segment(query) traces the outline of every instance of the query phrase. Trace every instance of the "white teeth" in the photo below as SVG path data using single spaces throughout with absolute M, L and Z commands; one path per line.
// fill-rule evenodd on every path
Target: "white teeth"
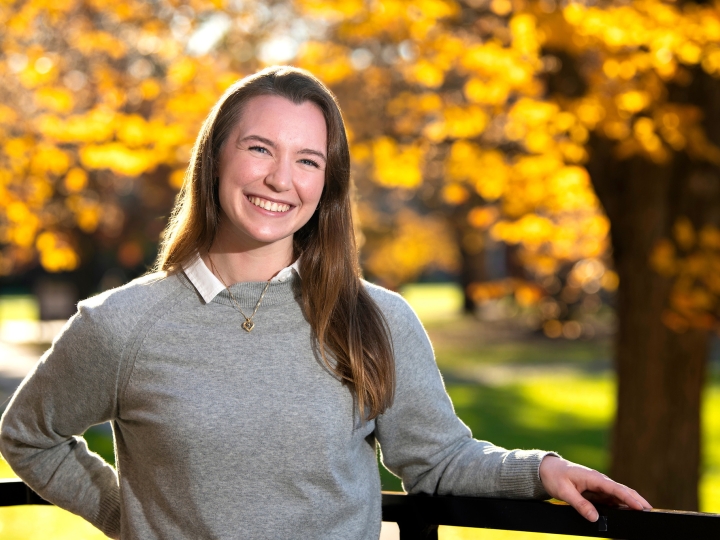
M 257 197 L 249 197 L 250 202 L 255 205 L 259 207 L 270 211 L 277 212 L 285 212 L 290 209 L 290 205 L 268 201 L 264 199 Z

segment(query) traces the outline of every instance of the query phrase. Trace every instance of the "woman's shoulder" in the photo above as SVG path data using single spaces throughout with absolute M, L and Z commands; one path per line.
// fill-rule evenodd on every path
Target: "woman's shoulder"
M 122 286 L 108 290 L 84 300 L 78 304 L 78 312 L 75 319 L 81 319 L 77 322 L 83 321 L 83 325 L 100 330 L 112 331 L 113 335 L 122 335 L 132 331 L 140 323 L 153 317 L 154 312 L 160 314 L 165 311 L 167 303 L 189 289 L 179 276 L 160 271 L 142 276 Z
M 397 323 L 401 323 L 405 326 L 411 323 L 416 327 L 423 328 L 415 312 L 406 299 L 402 297 L 399 293 L 392 291 L 378 285 L 363 281 L 363 284 L 373 300 L 375 301 L 387 321 L 391 327 Z
M 125 284 L 90 297 L 80 302 L 78 307 L 93 310 L 98 309 L 116 311 L 114 310 L 137 312 L 154 304 L 175 291 L 179 291 L 183 286 L 179 277 L 165 272 L 157 272 L 144 275 Z
M 399 379 L 407 376 L 420 377 L 420 370 L 429 377 L 435 377 L 436 368 L 431 344 L 425 329 L 416 313 L 404 297 L 397 293 L 371 283 L 363 282 L 367 291 L 378 306 L 384 317 L 392 340 L 395 354 L 396 366 Z
M 161 316 L 169 300 L 176 298 L 184 287 L 179 277 L 159 273 L 143 276 L 122 286 L 105 291 L 80 302 L 76 313 L 66 324 L 56 337 L 51 348 L 54 357 L 61 356 L 63 350 L 81 363 L 83 350 L 94 358 L 120 358 L 119 354 L 134 337 L 141 334 L 143 328 L 150 328 L 153 320 Z
M 363 280 L 362 283 L 367 291 L 383 312 L 388 311 L 394 312 L 395 311 L 407 312 L 408 310 L 412 313 L 412 309 L 405 299 L 398 293 L 385 288 L 379 285 Z

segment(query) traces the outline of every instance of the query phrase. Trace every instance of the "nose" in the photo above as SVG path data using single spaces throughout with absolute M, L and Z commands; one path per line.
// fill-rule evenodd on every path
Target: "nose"
M 267 185 L 273 190 L 277 192 L 281 192 L 290 190 L 293 182 L 292 177 L 292 165 L 289 159 L 279 158 L 275 163 L 273 168 L 268 173 L 265 179 L 265 184 Z

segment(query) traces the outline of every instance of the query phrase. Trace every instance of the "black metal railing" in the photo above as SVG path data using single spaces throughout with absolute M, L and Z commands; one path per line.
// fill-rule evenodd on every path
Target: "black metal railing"
M 0 479 L 0 507 L 23 505 L 47 505 L 51 504 L 43 499 L 25 484 L 21 480 L 13 479 Z
M 600 517 L 594 524 L 586 520 L 567 504 L 530 500 L 518 500 L 452 496 L 409 496 L 401 493 L 383 492 L 383 521 L 398 522 L 401 540 L 436 540 L 439 525 L 493 529 L 605 538 L 620 540 L 693 540 L 720 539 L 720 514 L 713 514 L 662 510 L 640 511 L 597 505 Z
M 394 492 L 383 492 L 382 499 L 383 521 L 398 522 L 401 540 L 436 540 L 439 525 L 545 533 L 623 540 L 720 540 L 720 514 L 713 514 L 662 510 L 638 511 L 597 505 L 601 518 L 595 523 L 588 522 L 567 504 L 542 501 L 497 499 L 475 497 L 443 496 L 411 496 Z M 51 504 L 41 498 L 21 481 L 13 479 L 0 479 L 0 506 L 10 506 L 32 504 Z

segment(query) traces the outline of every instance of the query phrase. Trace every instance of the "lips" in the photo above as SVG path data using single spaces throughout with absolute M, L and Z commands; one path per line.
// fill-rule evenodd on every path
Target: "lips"
M 248 200 L 254 205 L 263 209 L 274 212 L 284 212 L 288 211 L 291 207 L 291 205 L 270 201 L 259 197 L 253 196 L 248 196 Z

